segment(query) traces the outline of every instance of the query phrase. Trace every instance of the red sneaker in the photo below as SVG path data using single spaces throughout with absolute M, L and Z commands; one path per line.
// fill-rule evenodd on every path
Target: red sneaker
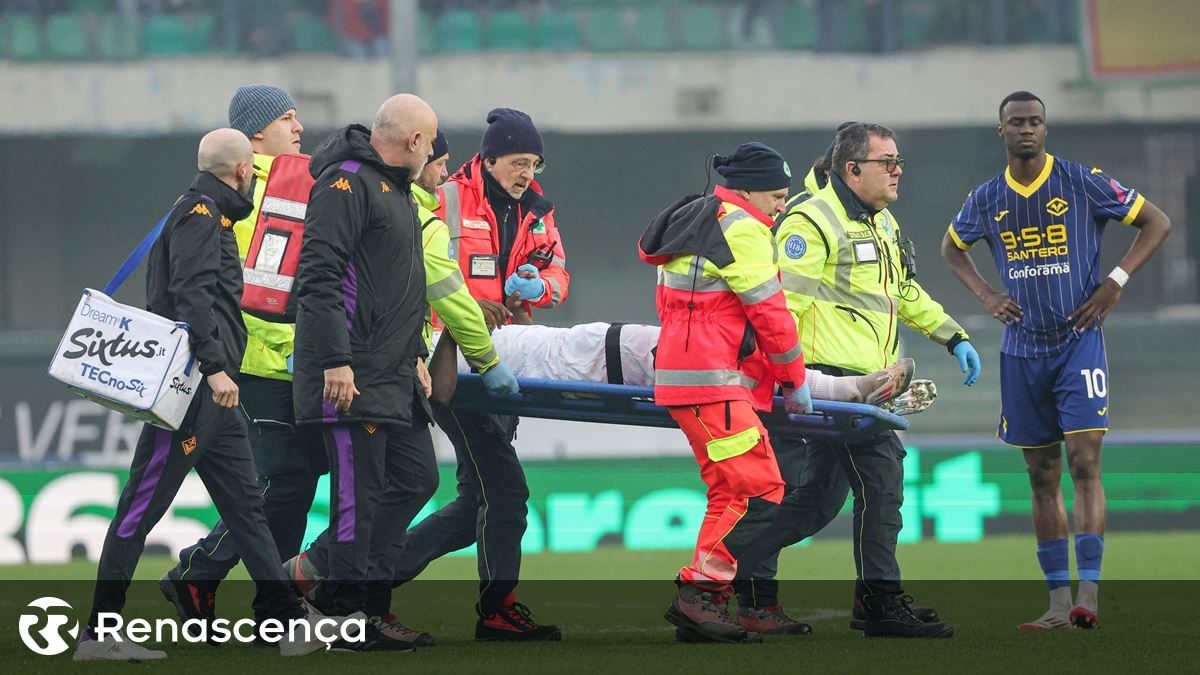
M 476 607 L 479 618 L 476 623 L 475 636 L 476 641 L 559 641 L 562 637 L 560 629 L 553 625 L 540 625 L 532 620 L 530 610 L 524 605 L 515 601 L 515 593 L 511 593 L 506 597 L 502 610 L 492 615 L 485 615 Z

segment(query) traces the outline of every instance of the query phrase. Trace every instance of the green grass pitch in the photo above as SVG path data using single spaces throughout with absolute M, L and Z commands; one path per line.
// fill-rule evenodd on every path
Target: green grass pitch
M 405 654 L 318 654 L 284 661 L 272 650 L 240 645 L 169 645 L 167 661 L 143 664 L 72 664 L 68 654 L 44 658 L 27 651 L 16 637 L 15 616 L 35 592 L 61 595 L 82 614 L 87 607 L 94 564 L 83 561 L 62 565 L 0 567 L 0 626 L 0 652 L 5 672 L 314 673 L 569 673 L 766 672 L 1063 673 L 1188 672 L 1200 668 L 1195 613 L 1200 568 L 1196 563 L 1200 537 L 1195 532 L 1120 534 L 1108 536 L 1101 599 L 1101 628 L 1091 631 L 1063 630 L 1046 633 L 1019 633 L 1014 627 L 1044 611 L 1045 595 L 1030 536 L 995 536 L 974 544 L 920 543 L 898 549 L 908 588 L 921 604 L 935 606 L 957 629 L 952 640 L 869 640 L 847 628 L 853 577 L 849 539 L 831 539 L 788 550 L 780 563 L 785 583 L 780 597 L 791 615 L 813 623 L 813 636 L 769 638 L 760 645 L 683 645 L 674 643 L 672 627 L 661 617 L 673 594 L 672 576 L 690 552 L 605 549 L 585 554 L 542 554 L 526 556 L 520 593 L 540 621 L 558 623 L 565 635 L 561 643 L 519 645 L 477 644 L 472 641 L 475 562 L 471 557 L 447 558 L 433 564 L 421 581 L 399 589 L 392 605 L 409 624 L 434 633 L 438 646 Z M 170 616 L 171 609 L 151 583 L 136 582 L 126 614 L 150 619 Z M 230 618 L 249 614 L 250 585 L 234 584 L 219 597 L 219 613 Z M 155 580 L 173 561 L 164 557 L 146 557 L 137 570 L 138 580 Z

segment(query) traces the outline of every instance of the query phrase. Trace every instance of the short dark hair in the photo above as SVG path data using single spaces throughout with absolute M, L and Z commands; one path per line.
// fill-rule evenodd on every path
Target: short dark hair
M 1044 113 L 1046 108 L 1043 101 L 1036 95 L 1028 91 L 1021 90 L 1011 93 L 1002 100 L 998 109 L 999 120 L 1003 122 L 1003 110 L 1008 103 L 1018 101 L 1036 101 L 1042 105 Z
M 869 140 L 871 136 L 877 136 L 884 139 L 894 138 L 896 134 L 889 128 L 880 124 L 866 123 L 855 123 L 839 131 L 835 139 L 830 170 L 844 180 L 846 163 L 858 159 L 865 158 L 869 150 Z

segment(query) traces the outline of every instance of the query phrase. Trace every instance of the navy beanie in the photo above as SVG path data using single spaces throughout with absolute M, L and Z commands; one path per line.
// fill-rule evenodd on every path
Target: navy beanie
M 514 109 L 506 108 L 497 108 L 490 111 L 487 116 L 488 127 L 483 134 L 480 149 L 480 157 L 484 159 L 512 154 L 525 153 L 535 154 L 544 160 L 542 138 L 528 114 Z
M 827 167 L 830 167 L 830 171 L 832 171 L 832 160 L 834 149 L 836 144 L 837 134 L 845 129 L 858 123 L 854 121 L 847 121 L 838 126 L 835 133 L 835 137 L 828 147 L 824 156 L 824 162 Z
M 448 154 L 450 150 L 449 148 L 448 141 L 443 131 L 439 129 L 432 145 L 432 151 L 429 160 L 432 161 Z
M 239 87 L 230 101 L 228 112 L 229 127 L 242 131 L 248 139 L 288 111 L 296 108 L 295 102 L 287 92 L 277 87 L 266 84 L 247 84 Z
M 753 142 L 740 145 L 730 156 L 714 156 L 713 166 L 725 179 L 725 186 L 730 189 L 763 192 L 786 188 L 790 188 L 792 175 L 786 160 L 776 151 L 762 143 Z

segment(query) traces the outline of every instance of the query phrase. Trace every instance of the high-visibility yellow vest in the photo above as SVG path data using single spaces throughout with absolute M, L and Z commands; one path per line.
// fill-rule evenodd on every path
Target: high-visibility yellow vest
M 807 363 L 828 365 L 860 373 L 869 373 L 896 362 L 899 354 L 898 322 L 904 322 L 943 346 L 958 333 L 966 340 L 966 333 L 907 271 L 902 263 L 899 224 L 887 208 L 860 221 L 850 218 L 831 182 L 808 199 L 792 207 L 778 225 L 776 236 L 782 283 L 788 306 L 797 321 L 800 340 Z

